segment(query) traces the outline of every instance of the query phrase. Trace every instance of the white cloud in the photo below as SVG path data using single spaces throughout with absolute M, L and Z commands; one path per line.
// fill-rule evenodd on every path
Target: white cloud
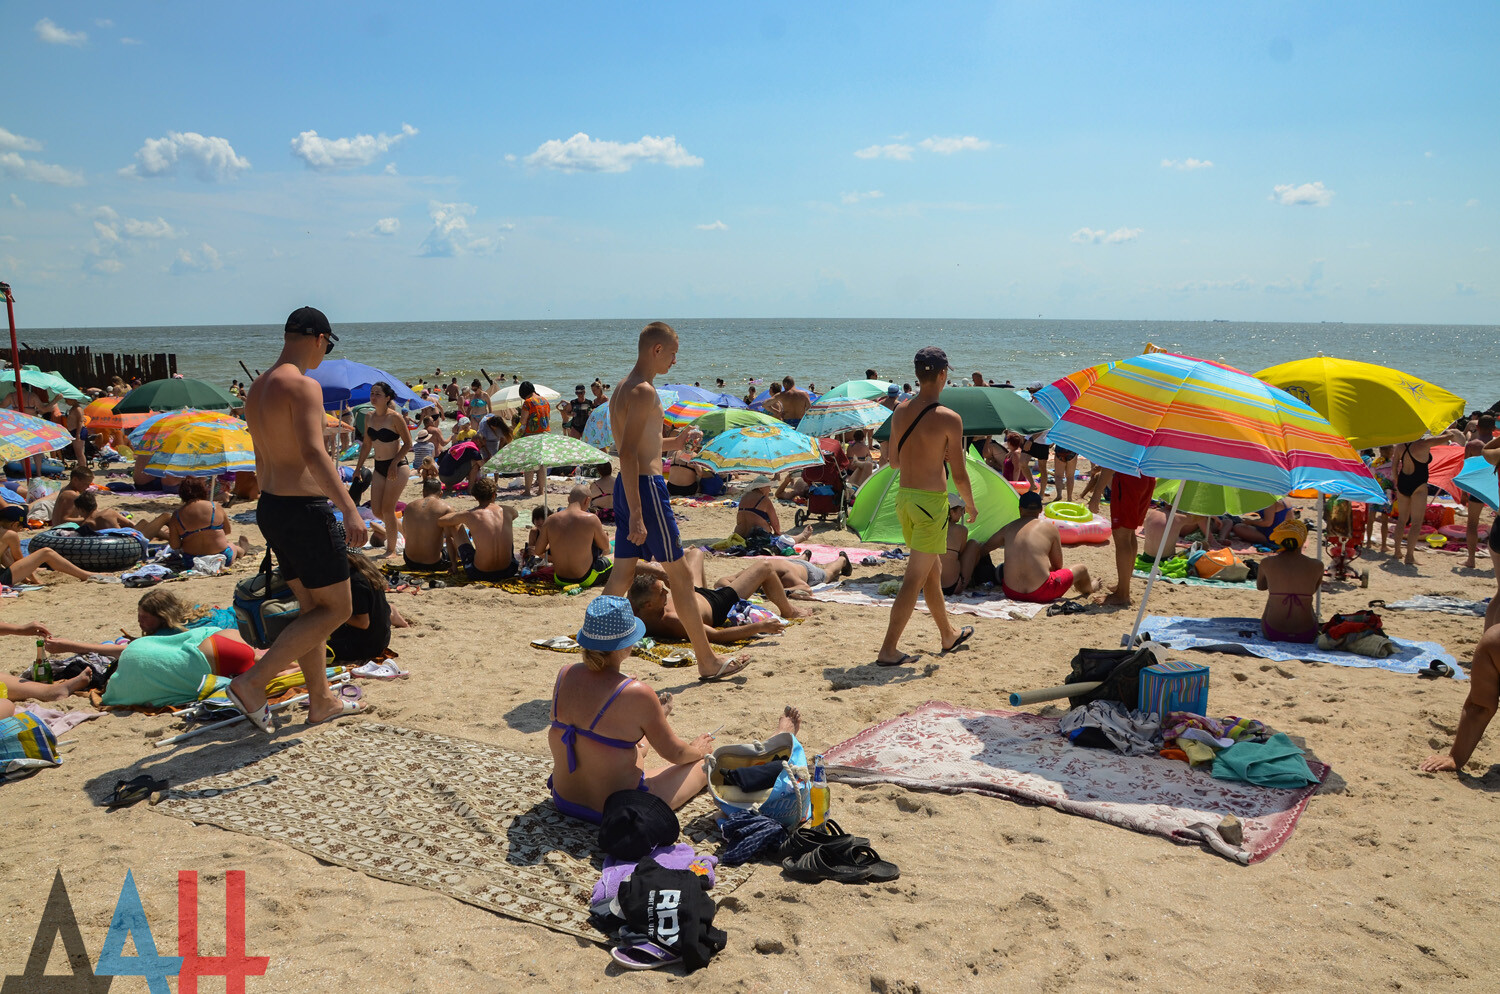
M 95 272 L 108 275 L 112 275 L 123 271 L 125 265 L 119 259 L 111 257 L 94 258 L 88 263 L 87 268 Z
M 114 27 L 114 23 L 111 19 L 105 18 L 99 18 L 94 21 L 95 25 L 100 28 L 106 29 Z
M 727 231 L 729 226 L 720 220 L 716 220 L 710 223 L 696 225 L 697 230 L 706 231 Z
M 183 275 L 216 271 L 222 269 L 223 264 L 219 254 L 209 243 L 203 242 L 197 250 L 181 249 L 167 270 L 171 275 Z
M 34 24 L 34 30 L 41 41 L 50 44 L 70 45 L 75 47 L 84 45 L 87 40 L 87 34 L 83 32 L 71 32 L 62 28 L 49 19 L 44 17 Z
M 118 171 L 121 176 L 155 177 L 173 174 L 178 161 L 193 163 L 196 178 L 204 182 L 219 182 L 233 179 L 241 172 L 250 169 L 250 161 L 236 154 L 228 140 L 220 137 L 208 137 L 195 132 L 172 132 L 163 138 L 146 140 L 136 154 L 137 163 Z
M 433 200 L 429 202 L 429 214 L 433 224 L 419 249 L 419 255 L 429 257 L 452 257 L 467 254 L 480 254 L 493 250 L 496 246 L 496 240 L 488 237 L 477 237 L 469 230 L 468 219 L 476 214 L 477 210 L 473 205 L 466 203 L 445 203 Z
M 517 156 L 512 153 L 507 153 L 503 158 L 505 162 L 512 163 L 517 161 Z
M 387 164 L 384 168 L 383 173 L 392 176 L 400 175 L 396 164 L 393 162 Z
M 951 137 L 938 137 L 934 136 L 923 140 L 919 144 L 921 148 L 938 154 L 949 155 L 962 151 L 978 151 L 990 148 L 991 142 L 973 136 Z
M 1215 164 L 1210 160 L 1201 160 L 1191 157 L 1181 160 L 1161 159 L 1161 168 L 1172 168 L 1189 171 L 1210 168 Z
M 1324 272 L 1324 262 L 1320 260 L 1314 260 L 1310 267 L 1308 276 L 1304 279 L 1299 281 L 1291 277 L 1287 277 L 1277 281 L 1265 284 L 1263 290 L 1269 293 L 1302 293 L 1316 295 L 1322 295 L 1319 286 L 1323 278 Z
M 1071 236 L 1072 241 L 1082 244 L 1116 244 L 1136 240 L 1144 229 L 1119 227 L 1111 233 L 1101 229 L 1094 229 L 1083 227 L 1074 232 Z
M 846 205 L 852 205 L 858 203 L 863 200 L 880 199 L 885 195 L 877 189 L 863 192 L 846 192 L 841 194 L 840 198 L 842 203 Z
M 913 146 L 899 143 L 882 145 L 872 145 L 854 152 L 855 156 L 862 159 L 886 158 L 900 160 L 910 160 L 912 156 Z
M 140 40 L 129 37 L 122 37 L 119 39 L 121 44 L 130 46 L 134 46 L 143 44 Z
M 1464 206 L 1469 209 L 1480 207 L 1480 201 L 1476 198 L 1471 198 L 1466 201 Z
M 12 178 L 60 186 L 80 186 L 85 184 L 82 174 L 64 167 L 25 158 L 14 152 L 2 152 L 0 156 L 0 172 Z
M 1424 158 L 1435 158 L 1435 152 L 1430 150 L 1424 152 Z
M 0 127 L 0 151 L 40 151 L 43 146 L 41 142 L 34 139 L 27 138 L 10 132 L 6 129 Z
M 26 203 L 13 192 L 9 194 L 10 204 L 17 209 L 26 209 Z
M 378 219 L 373 230 L 378 234 L 387 236 L 396 234 L 400 229 L 400 222 L 398 218 L 392 217 Z
M 382 132 L 378 135 L 358 134 L 351 138 L 322 138 L 313 130 L 303 131 L 291 141 L 292 154 L 302 160 L 309 169 L 323 170 L 353 168 L 369 165 L 403 139 L 418 134 L 418 129 L 403 122 L 399 134 L 389 135 Z
M 1186 281 L 1177 285 L 1173 288 L 1180 292 L 1207 292 L 1228 290 L 1233 291 L 1241 291 L 1250 289 L 1255 285 L 1253 280 L 1247 277 L 1242 277 L 1232 280 L 1196 280 Z
M 183 233 L 159 216 L 155 220 L 124 217 L 107 205 L 98 208 L 93 215 L 93 225 L 96 237 L 89 243 L 86 268 L 99 273 L 112 274 L 120 271 L 125 267 L 120 257 L 135 254 L 139 249 L 138 243 L 180 238 Z
M 548 140 L 524 160 L 526 164 L 564 172 L 626 172 L 637 162 L 655 163 L 676 168 L 701 166 L 704 160 L 687 152 L 673 136 L 660 137 L 644 136 L 637 141 L 625 143 L 590 138 L 587 134 L 580 132 L 565 140 Z
M 1335 194 L 1332 190 L 1327 189 L 1322 182 L 1318 181 L 1299 185 L 1286 184 L 1276 185 L 1269 199 L 1284 206 L 1312 206 L 1325 207 L 1330 204 Z

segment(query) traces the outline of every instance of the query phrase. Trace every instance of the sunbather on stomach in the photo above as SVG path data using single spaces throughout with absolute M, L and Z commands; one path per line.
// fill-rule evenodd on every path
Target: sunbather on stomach
M 1261 622 L 1262 632 L 1269 640 L 1307 644 L 1317 640 L 1318 626 L 1313 610 L 1315 593 L 1321 584 L 1324 571 L 1322 563 L 1301 553 L 1301 549 L 1307 538 L 1307 527 L 1299 518 L 1289 517 L 1273 529 L 1270 540 L 1281 550 L 1261 562 L 1256 587 L 1270 592 Z
M 557 674 L 548 737 L 555 768 L 548 781 L 555 806 L 562 814 L 597 824 L 609 795 L 621 790 L 647 790 L 677 809 L 702 790 L 708 781 L 701 761 L 713 749 L 714 735 L 706 732 L 689 742 L 677 735 L 667 720 L 671 695 L 657 695 L 648 686 L 620 673 L 620 666 L 645 632 L 644 624 L 634 617 L 627 599 L 602 594 L 590 603 L 577 641 L 584 650 L 584 663 L 565 666 Z M 797 710 L 788 706 L 776 730 L 796 732 L 800 724 Z M 647 771 L 645 760 L 648 744 L 668 765 Z

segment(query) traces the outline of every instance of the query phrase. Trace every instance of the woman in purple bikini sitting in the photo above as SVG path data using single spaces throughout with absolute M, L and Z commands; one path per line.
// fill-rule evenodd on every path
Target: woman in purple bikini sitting
M 1301 553 L 1309 532 L 1306 524 L 1296 517 L 1287 517 L 1272 530 L 1269 536 L 1270 542 L 1279 547 L 1279 551 L 1261 561 L 1257 581 L 1257 588 L 1269 591 L 1268 601 L 1261 620 L 1261 628 L 1266 638 L 1273 641 L 1310 644 L 1316 641 L 1319 629 L 1314 613 L 1314 597 L 1325 573 L 1322 563 Z
M 705 787 L 708 779 L 701 760 L 713 749 L 714 735 L 706 732 L 689 742 L 677 736 L 666 719 L 672 695 L 659 695 L 632 677 L 622 675 L 619 667 L 645 633 L 645 625 L 633 615 L 627 599 L 602 594 L 589 604 L 577 641 L 584 651 L 584 663 L 565 666 L 558 673 L 553 696 L 549 742 L 555 769 L 548 781 L 554 803 L 562 814 L 598 824 L 606 798 L 620 790 L 637 789 L 655 794 L 677 810 Z M 649 771 L 645 770 L 646 743 L 671 765 Z M 796 709 L 787 708 L 778 730 L 797 730 Z

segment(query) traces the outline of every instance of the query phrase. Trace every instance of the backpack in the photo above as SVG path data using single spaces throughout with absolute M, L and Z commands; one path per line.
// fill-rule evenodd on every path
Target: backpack
M 1383 634 L 1383 622 L 1381 616 L 1373 611 L 1365 610 L 1346 614 L 1334 614 L 1321 628 L 1319 632 L 1335 642 L 1348 636 L 1365 632 L 1372 632 Z
M 273 567 L 272 556 L 268 549 L 259 571 L 236 584 L 233 596 L 233 607 L 239 633 L 248 644 L 261 649 L 268 649 L 276 638 L 300 613 L 300 605 L 295 595 L 282 578 L 280 570 Z

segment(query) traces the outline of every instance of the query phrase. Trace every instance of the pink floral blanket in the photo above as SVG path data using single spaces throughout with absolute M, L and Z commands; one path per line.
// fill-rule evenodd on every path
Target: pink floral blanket
M 1214 779 L 1207 771 L 1155 756 L 1129 757 L 1107 750 L 1074 747 L 1058 732 L 1057 719 L 1023 712 L 975 710 L 932 700 L 914 710 L 863 731 L 826 752 L 830 779 L 853 784 L 893 783 L 914 789 L 980 793 L 1048 807 L 1183 843 L 1203 843 L 1202 826 L 1217 826 L 1224 814 L 1234 814 L 1243 825 L 1243 853 L 1229 854 L 1222 843 L 1212 847 L 1239 862 L 1256 863 L 1268 858 L 1288 840 L 1317 785 L 1295 790 L 1262 788 L 1248 784 Z M 1325 780 L 1330 767 L 1308 760 L 1313 775 Z

